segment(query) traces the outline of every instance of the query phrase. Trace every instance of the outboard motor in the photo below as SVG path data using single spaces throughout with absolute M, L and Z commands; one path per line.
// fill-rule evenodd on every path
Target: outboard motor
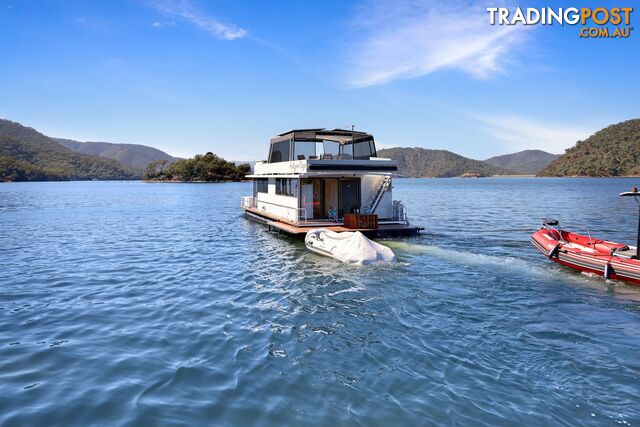
M 559 225 L 559 221 L 557 219 L 547 218 L 542 218 L 543 224 L 542 228 L 549 230 L 554 236 L 559 241 L 564 241 L 561 232 L 554 228 Z M 558 248 L 553 248 L 555 249 L 549 252 L 548 257 L 551 258 L 557 255 Z

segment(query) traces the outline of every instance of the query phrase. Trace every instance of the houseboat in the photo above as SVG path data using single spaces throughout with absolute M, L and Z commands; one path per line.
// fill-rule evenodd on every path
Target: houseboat
M 311 229 L 321 227 L 337 232 L 358 230 L 368 235 L 381 237 L 418 234 L 422 228 L 410 225 L 405 206 L 392 197 L 392 179 L 397 173 L 397 163 L 390 159 L 378 158 L 373 136 L 364 132 L 339 129 L 330 130 L 320 128 L 291 130 L 271 139 L 268 160 L 256 163 L 251 178 L 253 182 L 253 195 L 241 198 L 241 206 L 248 217 L 265 223 L 271 229 L 301 236 Z

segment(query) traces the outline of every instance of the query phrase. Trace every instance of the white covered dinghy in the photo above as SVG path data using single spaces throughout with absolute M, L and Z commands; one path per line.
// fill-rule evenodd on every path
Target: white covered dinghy
M 307 232 L 305 239 L 305 244 L 308 249 L 319 254 L 334 258 L 345 263 L 365 265 L 377 262 L 395 262 L 396 258 L 392 250 L 385 246 L 370 240 L 359 231 L 353 232 L 342 232 L 338 233 L 325 229 L 313 229 Z

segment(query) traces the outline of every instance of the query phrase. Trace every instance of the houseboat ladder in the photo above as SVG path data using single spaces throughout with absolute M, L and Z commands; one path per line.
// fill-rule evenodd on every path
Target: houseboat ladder
M 378 205 L 384 194 L 389 188 L 391 184 L 391 176 L 385 175 L 376 192 L 369 207 L 369 212 L 374 213 Z

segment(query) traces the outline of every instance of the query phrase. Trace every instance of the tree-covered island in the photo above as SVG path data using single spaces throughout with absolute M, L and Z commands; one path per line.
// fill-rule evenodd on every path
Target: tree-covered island
M 197 155 L 190 159 L 181 159 L 171 163 L 165 160 L 159 160 L 149 163 L 145 170 L 144 178 L 146 181 L 159 182 L 216 182 L 239 181 L 244 179 L 246 175 L 251 174 L 251 169 L 250 165 L 246 164 L 237 165 L 231 162 L 225 160 L 210 152 L 203 155 Z

